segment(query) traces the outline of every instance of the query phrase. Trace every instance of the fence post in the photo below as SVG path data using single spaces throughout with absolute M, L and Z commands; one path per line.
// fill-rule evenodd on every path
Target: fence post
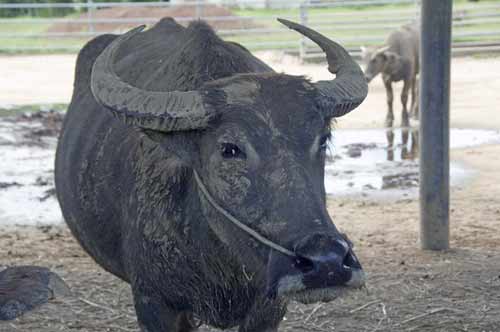
M 96 31 L 94 31 L 93 19 L 94 9 L 93 0 L 87 0 L 87 11 L 88 27 L 89 33 L 93 33 L 92 34 Z
M 421 0 L 414 0 L 415 6 L 415 18 L 416 22 L 419 22 L 420 17 L 421 5 Z
M 306 26 L 308 25 L 308 1 L 305 1 L 300 4 L 299 11 L 299 16 L 300 24 Z M 302 62 L 303 60 L 304 62 L 307 52 L 307 43 L 306 45 L 307 38 L 303 36 L 302 36 L 300 40 L 299 49 L 299 56 Z
M 204 0 L 195 0 L 196 2 L 195 6 L 195 11 L 196 19 L 198 19 L 198 20 L 203 16 L 203 12 Z
M 420 115 L 420 211 L 421 225 L 420 236 L 422 249 L 440 250 L 449 248 L 449 107 L 450 85 L 450 63 L 452 12 L 452 0 L 423 0 L 421 14 L 421 65 L 419 97 Z

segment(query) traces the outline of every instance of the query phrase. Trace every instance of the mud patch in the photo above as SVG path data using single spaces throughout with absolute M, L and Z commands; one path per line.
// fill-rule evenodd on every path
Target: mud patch
M 57 223 L 63 221 L 55 195 L 53 173 L 55 150 L 57 138 L 61 128 L 63 117 L 63 113 L 52 110 L 48 110 L 14 115 L 0 118 L 0 175 L 1 180 L 0 187 L 0 223 L 17 224 L 50 223 Z
M 49 138 L 57 138 L 61 129 L 64 116 L 62 112 L 51 110 L 46 111 L 27 112 L 16 116 L 5 117 L 1 119 L 3 120 L 4 133 L 3 137 L 10 137 L 9 143 L 1 145 L 34 146 L 47 147 L 51 146 L 52 140 Z M 11 134 L 10 136 L 8 132 L 10 128 Z
M 2 189 L 6 189 L 12 187 L 16 187 L 23 186 L 20 183 L 16 182 L 0 182 L 0 190 Z
M 388 175 L 382 176 L 382 185 L 381 189 L 405 189 L 414 187 L 418 186 L 419 180 L 419 172 L 409 172 L 411 173 L 396 174 L 392 175 Z
M 335 130 L 329 151 L 325 173 L 325 185 L 327 193 L 333 195 L 349 195 L 382 198 L 397 198 L 417 195 L 419 180 L 419 166 L 418 161 L 419 145 L 418 131 L 414 128 L 407 128 L 403 129 L 397 129 Z M 500 131 L 490 130 L 451 129 L 450 148 L 462 148 L 484 144 L 500 142 Z M 450 167 L 451 185 L 459 185 L 469 177 L 473 175 L 473 170 L 466 169 L 458 163 L 451 162 Z

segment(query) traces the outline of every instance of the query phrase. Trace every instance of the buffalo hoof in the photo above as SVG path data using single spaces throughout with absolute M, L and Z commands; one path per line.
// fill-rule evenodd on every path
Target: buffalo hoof
M 387 116 L 385 120 L 385 127 L 388 128 L 392 128 L 393 126 L 393 121 L 394 121 L 393 117 Z
M 410 126 L 410 122 L 409 119 L 408 114 L 403 114 L 402 118 L 401 125 L 402 128 L 406 128 Z
M 40 305 L 45 303 L 57 296 L 63 297 L 70 295 L 70 291 L 68 287 L 62 279 L 48 269 L 43 267 L 29 266 L 20 266 L 18 267 L 10 267 L 0 272 L 0 320 L 11 320 L 16 318 Z

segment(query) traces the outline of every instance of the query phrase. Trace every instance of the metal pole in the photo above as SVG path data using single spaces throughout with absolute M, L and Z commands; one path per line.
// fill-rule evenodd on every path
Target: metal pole
M 195 9 L 195 15 L 197 20 L 200 20 L 202 18 L 203 14 L 203 12 L 204 0 L 196 0 Z
M 421 15 L 421 41 L 420 118 L 420 206 L 421 224 L 420 237 L 422 249 L 441 250 L 449 248 L 449 104 L 450 82 L 450 56 L 452 12 L 452 0 L 422 0 Z
M 308 8 L 309 4 L 308 1 L 305 1 L 300 4 L 299 11 L 299 16 L 300 24 L 306 26 L 308 25 Z M 302 62 L 303 60 L 304 62 L 307 52 L 307 43 L 306 45 L 307 38 L 305 37 L 301 37 L 299 45 L 299 56 Z
M 420 14 L 421 4 L 421 0 L 415 0 L 415 22 L 418 22 Z
M 93 22 L 94 12 L 94 7 L 93 0 L 87 0 L 87 12 L 88 26 L 88 30 L 90 33 L 94 33 L 94 26 Z

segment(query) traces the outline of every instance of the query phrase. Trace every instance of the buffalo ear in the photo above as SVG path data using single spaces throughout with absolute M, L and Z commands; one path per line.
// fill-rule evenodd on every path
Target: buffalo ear
M 377 52 L 377 49 L 372 46 L 366 46 L 362 45 L 361 47 L 360 45 L 360 49 L 362 57 L 370 57 Z
M 372 51 L 368 49 L 368 48 L 364 46 L 360 46 L 361 56 L 362 60 L 367 63 L 370 59 L 372 55 Z
M 197 144 L 199 135 L 199 131 L 181 131 L 166 133 L 154 130 L 142 130 L 146 140 L 154 144 L 159 144 L 162 149 L 166 152 L 175 155 L 182 163 L 191 167 L 198 163 L 199 149 Z

